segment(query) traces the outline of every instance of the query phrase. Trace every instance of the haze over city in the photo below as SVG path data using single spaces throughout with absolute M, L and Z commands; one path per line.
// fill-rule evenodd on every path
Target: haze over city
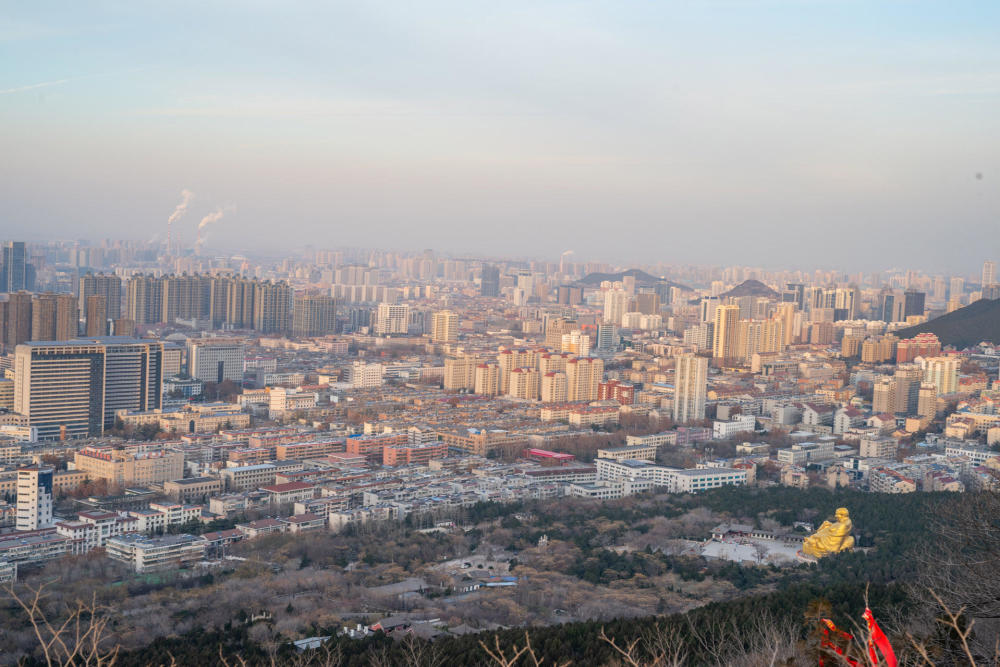
M 0 13 L 0 665 L 323 667 L 679 667 L 1000 666 L 1000 153 L 1000 4 L 982 1 L 819 0 L 296 2 L 9 2 Z
M 0 121 L 3 131 L 0 171 L 0 221 L 20 239 L 160 237 L 183 188 L 194 192 L 191 211 L 174 233 L 193 244 L 197 220 L 223 206 L 234 212 L 207 234 L 206 248 L 261 251 L 313 246 L 433 247 L 443 252 L 553 257 L 569 247 L 581 258 L 627 263 L 661 261 L 876 270 L 894 266 L 953 272 L 967 267 L 966 249 L 994 235 L 1000 204 L 997 112 L 1000 7 L 991 2 L 748 2 L 684 3 L 596 2 L 577 3 L 381 2 L 307 6 L 259 3 L 23 3 L 7 7 L 0 22 Z

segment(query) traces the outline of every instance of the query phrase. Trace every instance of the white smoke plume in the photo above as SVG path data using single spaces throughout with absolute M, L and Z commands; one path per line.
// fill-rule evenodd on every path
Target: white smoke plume
M 218 208 L 202 218 L 198 225 L 198 237 L 195 244 L 196 251 L 205 243 L 205 237 L 204 230 L 211 225 L 219 221 L 227 214 L 235 211 L 235 205 L 226 205 L 228 206 Z
M 182 200 L 175 209 L 168 219 L 168 224 L 176 221 L 184 215 L 190 202 L 194 195 L 190 190 L 183 189 L 181 193 Z

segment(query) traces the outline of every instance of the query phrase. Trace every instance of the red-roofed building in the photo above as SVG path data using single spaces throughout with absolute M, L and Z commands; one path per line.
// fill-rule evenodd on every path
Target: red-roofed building
M 289 482 L 285 483 L 261 487 L 261 490 L 268 493 L 269 503 L 275 505 L 280 505 L 297 502 L 310 499 L 314 497 L 316 487 L 312 484 L 304 482 Z
M 532 448 L 524 449 L 524 457 L 530 459 L 539 461 L 545 463 L 566 464 L 575 460 L 575 456 L 571 454 L 551 451 L 542 449 Z
M 598 400 L 614 400 L 623 405 L 630 405 L 634 403 L 635 389 L 634 385 L 621 382 L 617 380 L 609 380 L 598 385 Z

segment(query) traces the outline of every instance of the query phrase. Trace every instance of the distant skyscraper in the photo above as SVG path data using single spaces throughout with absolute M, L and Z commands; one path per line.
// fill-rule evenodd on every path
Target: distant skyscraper
M 739 319 L 740 309 L 738 305 L 720 305 L 715 309 L 713 358 L 722 361 L 733 361 L 737 355 L 739 331 Z
M 482 272 L 480 292 L 481 296 L 488 297 L 498 297 L 500 294 L 500 272 L 498 267 L 491 265 L 483 265 Z
M 51 468 L 34 466 L 27 468 L 22 468 L 17 471 L 17 498 L 16 531 L 31 531 L 51 527 L 53 519 L 53 472 Z
M 898 289 L 893 291 L 886 291 L 880 295 L 880 302 L 879 319 L 887 323 L 905 321 L 905 294 Z
M 0 292 L 14 292 L 22 290 L 31 290 L 34 286 L 29 276 L 30 272 L 24 242 L 9 241 L 0 246 Z
M 949 282 L 949 292 L 948 296 L 949 300 L 959 300 L 964 294 L 964 286 L 965 282 L 963 278 L 959 277 L 952 277 Z
M 604 295 L 604 307 L 603 318 L 604 322 L 619 326 L 622 324 L 622 319 L 627 307 L 629 296 L 624 290 L 614 289 L 606 291 Z
M 673 406 L 673 420 L 678 423 L 685 423 L 695 420 L 704 419 L 707 380 L 708 358 L 688 354 L 679 356 L 676 360 L 675 383 L 675 390 Z
M 714 323 L 716 308 L 719 306 L 720 302 L 718 297 L 703 297 L 700 302 L 700 321 L 705 322 Z
M 787 283 L 785 292 L 782 295 L 782 301 L 793 302 L 797 304 L 800 310 L 804 309 L 805 305 L 805 284 L 801 283 Z
M 796 305 L 793 301 L 776 304 L 773 318 L 782 322 L 782 346 L 787 347 L 791 342 L 793 334 L 796 310 Z
M 560 285 L 557 290 L 557 302 L 561 305 L 579 305 L 582 301 L 582 288 L 577 286 L 567 285 Z
M 904 318 L 912 316 L 923 316 L 925 308 L 925 293 L 914 290 L 907 290 L 904 295 Z
M 981 281 L 982 287 L 996 283 L 996 266 L 993 261 L 987 260 L 983 265 Z
M 619 342 L 618 328 L 615 324 L 609 323 L 598 325 L 597 338 L 597 349 L 603 351 L 609 351 L 616 350 Z

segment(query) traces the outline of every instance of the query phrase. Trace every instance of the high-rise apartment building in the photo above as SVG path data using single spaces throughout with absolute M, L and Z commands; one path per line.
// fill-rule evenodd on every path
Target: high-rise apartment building
M 53 523 L 53 469 L 45 467 L 33 466 L 17 470 L 17 480 L 16 531 L 31 531 L 50 527 Z
M 188 358 L 189 374 L 194 378 L 205 382 L 217 384 L 227 380 L 234 382 L 238 385 L 242 384 L 245 361 L 245 345 L 242 340 L 214 338 L 188 339 Z
M 126 312 L 125 317 L 140 325 L 154 324 L 164 322 L 163 311 L 163 279 L 148 275 L 136 274 L 129 279 L 126 288 Z
M 80 311 L 86 315 L 86 306 L 88 298 L 95 295 L 103 296 L 105 301 L 105 319 L 114 320 L 122 317 L 122 282 L 120 277 L 116 275 L 106 275 L 102 273 L 96 275 L 89 273 L 80 278 L 79 301 L 78 306 Z
M 924 375 L 922 369 L 917 364 L 902 364 L 897 366 L 894 376 L 895 406 L 895 412 L 903 413 L 908 415 L 917 413 L 919 389 Z
M 698 350 L 712 350 L 714 343 L 714 322 L 702 322 L 701 324 L 685 329 L 683 335 L 683 343 L 686 345 L 692 345 Z
M 560 403 L 568 401 L 568 381 L 566 373 L 562 371 L 549 371 L 542 374 L 540 380 L 540 397 L 542 402 L 547 403 Z
M 456 358 L 446 358 L 444 364 L 444 371 L 443 388 L 446 390 L 458 391 L 459 390 L 474 390 L 475 386 L 475 370 L 480 362 L 476 357 L 468 356 L 464 356 Z
M 286 283 L 282 282 L 274 283 L 267 281 L 254 284 L 254 330 L 263 333 L 285 333 L 289 331 L 292 302 L 292 288 Z
M 30 340 L 31 336 L 32 314 L 32 295 L 27 292 L 19 292 L 3 295 L 5 300 L 0 301 L 0 337 L 6 352 L 12 352 L 18 344 Z
M 598 399 L 599 385 L 603 378 L 604 364 L 603 360 L 596 358 L 582 357 L 568 360 L 566 367 L 567 383 L 567 401 L 592 401 Z
M 882 377 L 875 381 L 873 387 L 873 413 L 878 414 L 886 413 L 891 414 L 895 412 L 896 403 L 895 392 L 895 384 L 892 378 L 886 377 Z
M 917 413 L 922 418 L 931 420 L 935 418 L 937 413 L 937 405 L 938 393 L 936 385 L 923 383 L 920 387 L 918 394 L 918 406 Z
M 408 333 L 409 313 L 409 306 L 401 304 L 380 303 L 377 310 L 376 317 L 376 332 L 381 335 L 404 335 Z
M 252 280 L 238 276 L 214 276 L 195 274 L 187 274 L 158 277 L 136 274 L 129 279 L 126 288 L 126 318 L 140 325 L 180 320 L 191 320 L 208 323 L 214 328 L 235 329 L 254 329 L 263 333 L 288 333 L 292 323 L 292 290 L 288 283 Z
M 636 311 L 645 314 L 659 314 L 661 302 L 660 296 L 654 292 L 644 292 L 636 295 L 634 301 L 629 307 Z
M 254 309 L 255 287 L 256 281 L 239 276 L 229 276 L 213 279 L 211 293 L 210 316 L 214 326 L 237 329 L 249 329 L 254 327 Z
M 589 356 L 591 349 L 591 339 L 589 335 L 580 330 L 575 330 L 563 334 L 561 337 L 560 351 L 580 356 Z
M 292 335 L 296 337 L 311 337 L 327 335 L 335 332 L 336 326 L 336 312 L 334 298 L 324 295 L 301 295 L 295 297 L 292 322 Z
M 483 265 L 482 272 L 480 290 L 480 295 L 486 297 L 498 297 L 500 294 L 500 272 L 498 267 L 491 265 Z
M 996 266 L 995 262 L 991 260 L 987 260 L 983 266 L 981 278 L 981 284 L 983 287 L 997 283 L 996 276 Z
M 949 282 L 949 292 L 948 294 L 949 300 L 960 300 L 964 294 L 965 282 L 963 278 L 959 277 L 952 277 Z
M 629 296 L 626 291 L 619 289 L 606 290 L 604 297 L 604 301 L 603 322 L 621 326 L 622 319 L 628 305 L 629 300 Z
M 545 346 L 554 349 L 561 350 L 562 340 L 563 334 L 568 333 L 580 327 L 577 321 L 563 317 L 548 317 L 545 321 Z
M 501 373 L 499 365 L 494 363 L 482 363 L 476 366 L 475 375 L 475 384 L 474 391 L 476 394 L 490 397 L 497 396 L 500 392 L 500 377 Z
M 780 303 L 775 306 L 773 317 L 782 323 L 782 347 L 787 347 L 792 341 L 795 320 L 796 308 L 796 303 L 787 302 L 785 303 Z
M 162 316 L 164 322 L 171 323 L 179 319 L 199 321 L 207 320 L 209 316 L 209 299 L 211 288 L 211 278 L 207 276 L 183 274 L 181 275 L 168 276 L 163 279 L 162 296 Z
M 507 395 L 512 398 L 524 400 L 537 400 L 539 395 L 539 375 L 537 370 L 533 368 L 515 368 L 510 372 Z
M 89 337 L 104 336 L 108 335 L 109 321 L 107 314 L 107 301 L 105 296 L 100 294 L 92 294 L 87 297 L 85 305 L 85 335 Z
M 513 370 L 519 368 L 537 368 L 538 364 L 538 354 L 535 350 L 519 349 L 511 349 L 501 348 L 497 356 L 497 363 L 500 369 L 499 390 L 499 394 L 507 394 L 509 390 L 510 375 Z
M 705 418 L 705 404 L 707 383 L 708 359 L 704 357 L 688 354 L 677 357 L 675 373 L 675 390 L 673 408 L 673 420 L 677 423 L 686 423 Z
M 77 307 L 77 299 L 71 294 L 61 294 L 46 293 L 34 295 L 31 305 L 32 311 L 32 325 L 31 340 L 38 341 L 50 341 L 71 340 L 78 336 L 79 317 Z
M 46 440 L 74 437 L 96 437 L 114 425 L 117 410 L 150 410 L 161 406 L 162 365 L 163 343 L 153 341 L 114 337 L 54 342 L 30 342 L 17 346 L 15 354 L 15 411 L 25 416 L 29 425 L 37 428 L 39 439 Z
M 778 320 L 740 320 L 738 324 L 738 331 L 736 357 L 746 363 L 750 362 L 754 354 L 780 352 L 783 348 L 783 323 Z
M 721 305 L 716 307 L 714 321 L 714 333 L 713 358 L 722 363 L 734 361 L 738 356 L 739 322 L 740 309 L 738 305 Z
M 700 321 L 703 322 L 714 323 L 716 310 L 720 303 L 720 299 L 716 296 L 712 297 L 703 297 L 699 304 Z
M 458 314 L 449 310 L 435 312 L 432 317 L 431 340 L 434 342 L 453 342 L 458 340 L 459 318 Z
M 938 357 L 922 358 L 921 366 L 923 370 L 923 382 L 935 386 L 938 395 L 955 393 L 958 389 L 958 380 L 960 364 L 959 358 L 943 356 Z
M 583 295 L 583 291 L 582 287 L 570 285 L 560 285 L 557 289 L 557 303 L 561 305 L 574 306 L 582 303 Z
M 551 372 L 565 372 L 566 368 L 566 363 L 573 357 L 568 353 L 541 353 L 538 358 L 538 366 L 540 374 L 545 375 Z

